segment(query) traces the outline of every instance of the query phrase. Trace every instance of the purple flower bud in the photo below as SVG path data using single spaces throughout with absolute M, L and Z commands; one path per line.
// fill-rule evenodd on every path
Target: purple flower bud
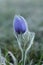
M 26 32 L 26 28 L 27 28 L 26 24 L 26 20 L 21 16 L 17 16 L 17 14 L 14 18 L 13 25 L 15 32 L 19 34 L 22 33 L 22 34 Z

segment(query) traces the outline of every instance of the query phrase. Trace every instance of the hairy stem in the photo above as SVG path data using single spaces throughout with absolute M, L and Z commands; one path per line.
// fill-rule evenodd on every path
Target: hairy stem
M 23 55 L 22 59 L 23 57 L 22 64 L 23 65 L 25 65 L 25 50 L 23 48 L 23 53 L 22 57 Z

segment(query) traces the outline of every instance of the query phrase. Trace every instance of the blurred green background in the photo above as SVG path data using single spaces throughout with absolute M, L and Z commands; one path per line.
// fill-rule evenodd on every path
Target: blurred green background
M 21 56 L 19 55 L 21 55 L 19 51 L 20 51 L 15 37 L 14 34 L 13 27 L 13 23 L 14 15 L 19 15 L 23 16 L 26 20 L 28 24 L 28 27 L 30 31 L 35 32 L 35 37 L 34 44 L 31 49 L 28 55 L 27 55 L 29 58 L 29 60 L 33 59 L 35 63 L 36 62 L 37 63 L 40 59 L 40 57 L 43 62 L 42 58 L 43 60 L 43 55 L 42 57 L 43 53 L 43 0 L 0 0 L 0 47 L 3 49 L 7 49 L 13 52 L 16 57 L 19 58 L 20 57 L 21 59 Z

